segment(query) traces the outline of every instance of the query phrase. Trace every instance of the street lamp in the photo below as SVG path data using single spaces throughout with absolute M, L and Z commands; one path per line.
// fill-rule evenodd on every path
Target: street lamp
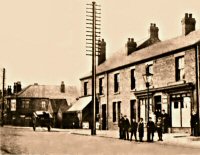
M 143 77 L 146 85 L 147 91 L 147 102 L 148 106 L 147 104 L 148 108 L 147 106 L 148 110 L 147 108 L 148 112 L 147 123 L 149 120 L 149 106 L 150 108 L 149 103 L 149 87 L 151 86 L 153 74 L 149 72 L 145 74 L 143 74 Z

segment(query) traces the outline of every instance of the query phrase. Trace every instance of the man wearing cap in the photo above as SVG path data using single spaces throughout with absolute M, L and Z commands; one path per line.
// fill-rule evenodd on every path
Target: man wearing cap
M 128 132 L 130 125 L 130 123 L 126 115 L 124 115 L 124 140 L 129 140 L 129 130 Z
M 149 142 L 153 142 L 155 127 L 154 121 L 153 123 L 151 116 L 150 118 L 149 116 L 149 121 L 147 123 L 147 141 Z

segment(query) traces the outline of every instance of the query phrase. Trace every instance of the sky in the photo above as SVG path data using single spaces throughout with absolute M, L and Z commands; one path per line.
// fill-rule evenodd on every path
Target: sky
M 2 78 L 2 68 L 6 68 L 6 85 L 13 85 L 14 82 L 21 81 L 23 87 L 34 83 L 50 85 L 60 85 L 61 81 L 64 81 L 66 85 L 75 85 L 80 88 L 80 78 L 91 70 L 91 57 L 86 55 L 86 4 L 93 2 L 89 0 L 0 0 L 0 75 Z M 147 39 L 149 35 L 148 30 L 151 23 L 155 23 L 159 28 L 159 39 L 165 40 L 179 36 L 182 32 L 181 20 L 185 13 L 192 13 L 196 21 L 196 29 L 200 28 L 200 0 L 166 0 L 150 0 L 97 0 L 96 2 L 101 5 L 101 36 L 106 42 L 106 57 L 108 58 L 119 49 L 125 46 L 128 38 L 132 38 L 139 43 Z

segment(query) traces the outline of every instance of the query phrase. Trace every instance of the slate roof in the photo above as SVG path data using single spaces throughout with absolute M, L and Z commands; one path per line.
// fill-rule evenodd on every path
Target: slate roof
M 168 53 L 179 49 L 193 45 L 199 42 L 200 42 L 200 30 L 195 30 L 197 31 L 194 31 L 185 36 L 186 35 L 184 35 L 174 38 L 164 41 L 158 42 L 150 46 L 141 49 L 136 51 L 129 55 L 127 55 L 127 51 L 126 47 L 121 48 L 120 50 L 116 52 L 108 59 L 105 62 L 98 66 L 96 70 L 97 74 L 99 74 L 113 69 L 131 64 L 138 62 L 142 60 L 153 58 L 153 57 Z M 87 78 L 91 76 L 91 72 L 80 78 L 81 79 Z
M 66 99 L 69 104 L 70 102 L 70 104 L 76 101 L 76 99 L 79 95 L 78 89 L 74 86 L 65 86 L 65 93 L 61 93 L 60 90 L 60 85 L 29 85 L 29 86 L 25 88 L 20 92 L 17 95 L 18 97 L 23 98 L 41 98 L 58 99 Z M 53 99 L 52 102 L 54 102 Z

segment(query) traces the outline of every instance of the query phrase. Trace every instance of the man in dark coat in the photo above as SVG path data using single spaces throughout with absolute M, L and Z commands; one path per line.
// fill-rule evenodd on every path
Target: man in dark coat
M 138 124 L 138 129 L 140 142 L 144 141 L 143 140 L 144 134 L 144 127 L 143 118 L 140 118 L 140 120 Z
M 130 123 L 126 115 L 124 115 L 124 140 L 129 140 L 129 130 L 128 132 L 130 125 Z
M 131 134 L 130 141 L 132 141 L 132 137 L 134 133 L 135 141 L 137 141 L 137 130 L 138 124 L 135 119 L 132 119 L 131 124 Z
M 192 110 L 191 121 L 191 136 L 198 136 L 198 132 L 197 134 L 198 130 L 198 116 L 194 110 Z
M 124 133 L 123 128 L 124 124 L 123 126 L 124 120 L 124 118 L 122 114 L 120 116 L 118 127 L 119 125 L 119 139 L 124 139 Z
M 167 133 L 168 131 L 169 121 L 169 117 L 167 113 L 166 114 L 165 110 L 162 110 L 162 117 L 163 121 L 162 119 L 163 123 L 163 133 Z
M 153 142 L 154 134 L 155 130 L 155 126 L 154 122 L 153 122 L 151 117 L 149 117 L 149 121 L 147 123 L 147 141 L 149 142 Z

